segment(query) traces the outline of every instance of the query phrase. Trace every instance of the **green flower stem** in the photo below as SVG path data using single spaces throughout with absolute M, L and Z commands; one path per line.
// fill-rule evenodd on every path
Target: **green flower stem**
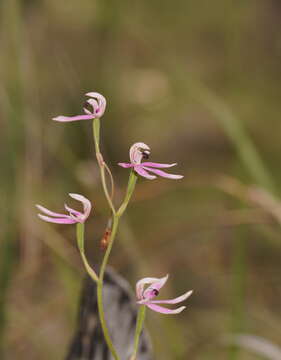
M 113 214 L 117 213 L 113 204 L 112 200 L 107 187 L 105 174 L 105 170 L 109 171 L 109 170 L 103 159 L 102 154 L 101 154 L 99 145 L 100 139 L 100 119 L 96 117 L 93 121 L 93 135 L 95 146 L 95 150 L 98 164 L 100 169 L 102 186 L 107 200 Z
M 109 333 L 106 323 L 105 319 L 103 303 L 103 295 L 102 291 L 103 287 L 103 283 L 105 271 L 108 261 L 113 245 L 116 235 L 119 223 L 120 218 L 124 212 L 132 195 L 136 183 L 137 177 L 133 172 L 131 172 L 128 183 L 127 190 L 124 200 L 119 209 L 117 213 L 113 214 L 113 220 L 112 231 L 107 249 L 106 250 L 100 269 L 99 280 L 97 284 L 97 295 L 99 315 L 104 336 L 108 346 L 115 360 L 119 359 L 112 342 Z
M 124 199 L 123 202 L 117 212 L 117 214 L 120 218 L 122 216 L 125 211 L 133 193 L 137 180 L 138 177 L 137 176 L 133 170 L 132 169 L 129 178 L 127 187 L 127 191 Z
M 100 281 L 99 280 L 97 275 L 90 265 L 89 264 L 85 255 L 84 246 L 84 233 L 85 227 L 83 223 L 77 223 L 76 227 L 77 241 L 78 248 L 80 252 L 84 265 L 90 277 L 96 282 Z
M 97 294 L 98 308 L 100 320 L 104 336 L 107 344 L 115 360 L 119 360 L 119 358 L 117 354 L 113 344 L 110 337 L 108 329 L 106 323 L 103 304 L 103 292 L 102 294 L 103 287 L 103 283 L 105 271 L 108 261 L 113 245 L 114 241 L 117 231 L 119 220 L 119 216 L 115 215 L 114 214 L 113 221 L 112 232 L 110 238 L 108 246 L 106 250 L 105 255 L 102 262 L 100 270 L 99 279 L 97 286 Z
M 119 222 L 118 216 L 115 216 L 113 222 L 112 234 L 109 245 L 107 249 L 102 263 L 100 272 L 100 276 L 98 277 L 94 270 L 90 266 L 85 255 L 84 248 L 84 223 L 77 223 L 76 229 L 77 233 L 77 242 L 80 253 L 87 272 L 90 276 L 97 284 L 97 291 L 98 305 L 99 315 L 104 336 L 107 344 L 115 360 L 119 360 L 119 358 L 112 342 L 107 328 L 104 314 L 102 293 L 104 273 L 112 247 L 113 243 L 116 233 L 118 225 L 118 220 Z
M 105 176 L 105 170 L 108 171 L 111 178 L 112 187 L 114 187 L 112 176 L 101 154 L 99 145 L 100 139 L 100 119 L 96 117 L 93 121 L 93 135 L 97 160 L 100 168 L 101 178 L 103 189 L 107 200 L 112 212 L 113 223 L 112 226 L 112 230 L 108 245 L 102 262 L 97 283 L 97 296 L 99 316 L 105 340 L 110 351 L 115 360 L 120 360 L 111 340 L 110 334 L 106 324 L 103 301 L 103 284 L 105 271 L 116 235 L 120 219 L 127 207 L 133 193 L 136 183 L 137 177 L 133 170 L 130 174 L 126 194 L 120 207 L 116 213 L 116 211 L 107 187 Z M 138 337 L 136 341 L 136 349 L 138 345 Z M 141 328 L 142 326 L 143 319 L 140 325 Z M 81 255 L 85 253 L 80 251 Z M 142 331 L 140 327 L 139 333 Z M 85 265 L 85 263 L 83 256 L 82 257 Z M 88 267 L 86 268 L 89 273 Z
M 139 310 L 138 312 L 136 328 L 134 342 L 134 350 L 130 360 L 136 360 L 137 358 L 137 354 L 140 336 L 142 332 L 144 320 L 145 319 L 146 307 L 145 305 L 141 305 Z

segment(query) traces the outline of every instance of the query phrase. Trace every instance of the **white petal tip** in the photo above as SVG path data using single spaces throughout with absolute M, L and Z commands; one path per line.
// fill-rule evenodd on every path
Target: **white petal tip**
M 178 313 L 179 313 L 186 309 L 186 306 L 183 306 L 178 309 Z
M 77 197 L 81 197 L 82 195 L 74 193 L 69 193 L 68 195 L 73 198 L 76 199 Z

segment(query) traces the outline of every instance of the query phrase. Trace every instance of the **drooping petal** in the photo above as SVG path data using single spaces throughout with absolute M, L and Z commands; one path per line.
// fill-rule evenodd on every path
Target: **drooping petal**
M 193 292 L 192 290 L 191 290 L 180 296 L 176 298 L 167 300 L 153 300 L 149 301 L 149 303 L 158 304 L 176 304 L 184 301 L 189 297 L 190 297 Z
M 124 168 L 130 168 L 134 166 L 133 164 L 129 163 L 118 163 L 118 165 Z
M 182 306 L 178 308 L 174 309 L 170 309 L 157 305 L 149 303 L 147 306 L 148 307 L 152 310 L 163 314 L 177 314 L 183 311 L 186 307 L 184 306 Z
M 170 174 L 165 172 L 164 171 L 152 168 L 151 168 L 144 166 L 143 169 L 147 170 L 157 175 L 165 178 L 174 179 L 180 179 L 184 177 L 181 175 Z
M 156 178 L 156 176 L 152 175 L 150 175 L 147 171 L 143 169 L 141 165 L 137 165 L 133 167 L 135 168 L 134 169 L 137 173 L 143 177 L 148 178 L 146 179 L 152 180 Z
M 70 196 L 75 199 L 83 203 L 83 213 L 79 211 L 75 210 L 71 208 L 67 205 L 65 203 L 65 208 L 69 213 L 69 215 L 54 212 L 47 209 L 40 205 L 36 205 L 39 210 L 43 212 L 46 215 L 38 214 L 38 215 L 42 220 L 55 223 L 64 224 L 71 224 L 79 222 L 81 223 L 85 222 L 89 215 L 91 210 L 91 203 L 88 199 L 81 195 L 71 193 Z M 48 215 L 50 216 L 45 216 Z
M 161 168 L 167 168 L 172 167 L 176 165 L 177 165 L 177 163 L 167 164 L 158 163 L 150 162 L 142 162 L 142 166 L 150 167 Z
M 44 215 L 38 214 L 38 217 L 43 220 L 47 222 L 62 224 L 72 224 L 78 222 L 70 217 L 70 216 L 66 218 L 52 218 Z
M 51 216 L 64 218 L 68 218 L 68 215 L 54 212 L 42 206 L 37 204 L 36 206 L 39 210 L 47 215 Z
M 160 280 L 159 278 L 149 277 L 147 277 L 140 280 L 136 283 L 136 291 L 137 297 L 138 299 L 142 299 L 143 289 L 144 289 L 144 285 L 149 284 L 156 282 Z
M 96 116 L 92 114 L 87 114 L 85 115 L 81 115 L 73 116 L 67 117 L 69 116 L 59 116 L 52 119 L 52 120 L 60 122 L 69 122 L 83 120 L 87 120 L 92 119 Z
M 129 152 L 130 158 L 131 163 L 134 164 L 138 165 L 140 164 L 145 154 L 148 158 L 149 153 L 150 155 L 150 150 L 149 146 L 141 142 L 134 143 L 131 147 Z

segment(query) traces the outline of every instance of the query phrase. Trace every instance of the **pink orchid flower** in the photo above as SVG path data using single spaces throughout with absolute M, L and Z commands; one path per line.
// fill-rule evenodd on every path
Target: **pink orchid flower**
M 65 208 L 69 213 L 68 215 L 66 214 L 57 213 L 49 210 L 44 207 L 40 205 L 36 205 L 36 207 L 45 215 L 39 214 L 37 215 L 43 220 L 48 222 L 61 224 L 65 224 L 84 223 L 88 217 L 90 213 L 91 209 L 91 203 L 88 199 L 81 195 L 77 194 L 70 193 L 69 196 L 83 203 L 83 212 L 78 211 L 71 208 L 65 204 L 64 206 Z
M 177 165 L 177 163 L 169 164 L 165 164 L 150 162 L 140 162 L 144 159 L 148 159 L 150 154 L 150 148 L 145 143 L 139 142 L 132 145 L 129 152 L 130 158 L 131 163 L 118 163 L 118 165 L 124 168 L 133 168 L 135 172 L 136 172 L 141 176 L 146 178 L 152 180 L 157 176 L 149 174 L 149 172 L 165 178 L 174 179 L 180 179 L 184 177 L 181 175 L 176 175 L 167 173 L 158 169 L 163 168 L 168 168 Z
M 60 116 L 53 118 L 54 121 L 65 122 L 77 121 L 82 120 L 87 120 L 97 118 L 101 118 L 104 113 L 106 106 L 106 100 L 104 96 L 96 92 L 91 92 L 84 94 L 90 98 L 91 99 L 87 99 L 83 109 L 85 113 L 86 114 L 74 116 Z
M 145 305 L 154 311 L 165 314 L 175 314 L 179 313 L 187 307 L 183 306 L 172 310 L 158 305 L 159 304 L 176 304 L 181 302 L 187 299 L 191 295 L 193 291 L 189 291 L 182 295 L 176 298 L 168 300 L 152 300 L 158 295 L 160 290 L 165 284 L 168 278 L 167 274 L 164 278 L 149 278 L 151 277 L 144 278 L 138 281 L 136 285 L 136 294 L 138 299 L 137 303 L 141 305 Z M 145 288 L 145 284 L 149 284 L 149 286 Z

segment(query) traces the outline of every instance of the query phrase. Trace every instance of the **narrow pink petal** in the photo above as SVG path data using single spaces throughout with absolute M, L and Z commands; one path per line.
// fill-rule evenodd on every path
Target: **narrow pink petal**
M 167 168 L 172 167 L 176 165 L 177 165 L 177 163 L 167 164 L 158 163 L 150 162 L 142 162 L 142 165 L 145 166 L 151 167 L 162 168 Z
M 68 116 L 60 116 L 53 118 L 54 121 L 63 122 L 69 122 L 82 120 L 86 120 L 93 119 L 95 116 L 92 114 L 89 114 L 85 115 L 81 115 L 66 117 Z
M 124 168 L 130 168 L 134 166 L 133 164 L 129 163 L 118 163 L 118 165 Z
M 184 177 L 181 175 L 176 175 L 167 173 L 161 170 L 151 168 L 147 167 L 144 166 L 144 169 L 149 171 L 157 175 L 165 178 L 174 179 L 180 179 Z
M 184 306 L 174 309 L 168 309 L 164 307 L 150 303 L 146 305 L 152 310 L 163 314 L 177 314 L 183 311 L 186 307 Z
M 36 205 L 37 208 L 41 211 L 47 215 L 57 217 L 68 218 L 68 215 L 54 212 L 40 205 Z
M 156 178 L 156 176 L 152 175 L 151 175 L 145 170 L 144 169 L 141 165 L 136 165 L 135 164 L 134 169 L 137 173 L 143 177 L 148 178 L 146 179 L 152 180 Z
M 78 211 L 71 208 L 66 204 L 64 204 L 65 209 L 70 213 L 71 213 L 78 216 L 81 215 L 81 212 Z
M 75 199 L 81 202 L 82 202 L 84 210 L 84 214 L 79 213 L 82 215 L 83 215 L 84 221 L 87 219 L 91 211 L 91 206 L 92 208 L 91 202 L 85 197 L 81 195 L 72 193 L 69 193 L 69 197 L 70 196 Z
M 150 287 L 152 287 L 157 290 L 159 291 L 165 284 L 167 282 L 169 275 L 167 274 L 166 276 L 158 279 L 154 282 L 152 283 Z
M 136 283 L 136 291 L 137 297 L 138 299 L 142 299 L 142 296 L 144 285 L 153 283 L 158 281 L 159 279 L 160 278 L 147 277 L 140 280 Z
M 99 96 L 103 96 L 102 95 L 96 92 L 89 92 L 85 94 L 85 95 L 89 97 L 98 98 Z
M 78 222 L 76 221 L 70 217 L 68 218 L 52 218 L 44 215 L 38 214 L 38 217 L 43 220 L 47 222 L 62 224 L 72 224 Z
M 160 290 L 165 284 L 169 276 L 168 273 L 165 277 L 157 279 L 153 282 L 151 284 L 143 293 L 143 299 L 146 299 L 150 301 L 150 300 L 158 295 L 159 294 L 155 294 L 155 289 L 158 293 Z
M 192 290 L 176 298 L 168 300 L 153 300 L 149 301 L 150 303 L 157 304 L 176 304 L 186 300 L 193 292 Z

